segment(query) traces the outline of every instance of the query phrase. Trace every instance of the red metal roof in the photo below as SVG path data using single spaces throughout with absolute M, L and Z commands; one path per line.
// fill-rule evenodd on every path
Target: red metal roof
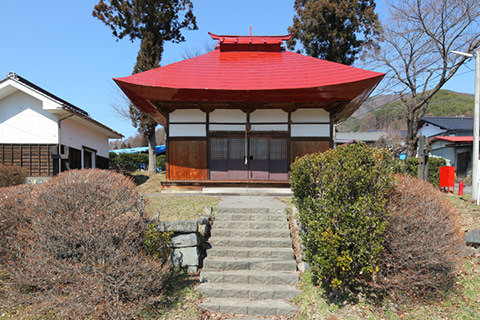
M 451 142 L 468 142 L 472 143 L 473 141 L 473 136 L 436 136 L 432 138 L 432 140 L 436 139 Z
M 220 48 L 200 56 L 126 77 L 113 79 L 141 110 L 151 113 L 153 106 L 149 101 L 207 103 L 315 103 L 343 102 L 348 111 L 344 112 L 343 118 L 350 115 L 366 98 L 385 75 L 381 73 L 369 71 L 286 51 L 281 47 L 281 43 L 290 36 L 225 36 L 211 35 L 220 41 Z M 339 114 L 343 110 L 337 110 Z
M 285 41 L 290 39 L 292 36 L 291 34 L 287 35 L 279 36 L 250 36 L 228 35 L 217 35 L 209 32 L 209 34 L 214 40 L 218 40 L 220 44 L 267 44 L 281 44 Z

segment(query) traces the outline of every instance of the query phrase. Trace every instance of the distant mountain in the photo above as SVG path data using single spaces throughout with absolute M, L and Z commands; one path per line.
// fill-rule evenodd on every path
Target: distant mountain
M 370 98 L 348 119 L 338 126 L 338 131 L 342 132 L 355 131 L 384 130 L 402 130 L 406 129 L 406 110 L 399 99 L 400 95 L 378 95 Z M 441 90 L 432 97 L 425 115 L 434 116 L 465 116 L 469 117 L 473 116 L 474 95 L 446 90 Z

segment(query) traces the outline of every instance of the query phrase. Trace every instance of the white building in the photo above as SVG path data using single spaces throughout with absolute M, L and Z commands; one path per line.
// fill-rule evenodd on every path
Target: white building
M 122 138 L 121 134 L 94 120 L 83 110 L 56 96 L 14 73 L 10 73 L 6 78 L 0 81 L 0 163 L 8 165 L 16 165 L 26 168 L 31 176 L 51 176 L 68 169 L 91 168 L 108 168 L 108 140 Z

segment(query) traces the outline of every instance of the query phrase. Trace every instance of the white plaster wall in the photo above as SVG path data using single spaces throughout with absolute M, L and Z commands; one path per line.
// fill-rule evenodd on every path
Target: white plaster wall
M 288 124 L 280 124 L 264 125 L 266 124 L 258 125 L 252 124 L 251 126 L 251 130 L 254 131 L 288 131 Z
M 23 84 L 18 82 L 11 79 L 8 79 L 0 84 L 0 100 L 5 96 L 12 94 L 12 92 L 19 91 L 37 100 L 42 102 L 42 108 L 45 110 L 58 110 L 63 107 L 55 100 L 45 96 L 45 95 Z
M 104 135 L 78 123 L 72 119 L 70 118 L 61 121 L 61 143 L 70 147 L 78 149 L 82 151 L 82 161 L 83 159 L 83 146 L 97 151 L 97 155 L 108 158 L 108 153 L 109 149 L 108 144 L 108 137 Z
M 246 121 L 246 113 L 240 110 L 232 109 L 217 109 L 209 113 L 209 122 L 226 123 L 245 123 Z
M 206 120 L 206 113 L 200 110 L 194 109 L 179 109 L 169 113 L 169 121 L 172 122 L 205 122 Z
M 291 136 L 294 137 L 329 137 L 330 135 L 330 126 L 327 124 L 292 124 L 291 127 Z
M 237 124 L 232 125 L 226 124 L 212 124 L 210 125 L 209 126 L 209 130 L 212 131 L 245 131 L 245 125 Z
M 206 125 L 204 124 L 170 124 L 169 127 L 169 137 L 205 137 L 206 135 Z
M 293 123 L 310 122 L 325 122 L 329 123 L 330 121 L 330 116 L 328 112 L 326 110 L 322 109 L 311 109 L 301 108 L 291 113 L 291 119 Z
M 421 135 L 428 137 L 432 137 L 443 133 L 447 131 L 439 127 L 428 123 L 426 123 L 419 129 L 418 134 L 418 135 L 423 136 Z
M 24 143 L 33 144 L 58 143 L 57 117 L 47 111 L 43 110 L 42 102 L 20 91 L 16 92 L 0 100 L 0 143 Z
M 282 122 L 287 123 L 288 121 L 288 113 L 280 109 L 259 109 L 250 113 L 250 121 L 251 123 L 260 122 Z

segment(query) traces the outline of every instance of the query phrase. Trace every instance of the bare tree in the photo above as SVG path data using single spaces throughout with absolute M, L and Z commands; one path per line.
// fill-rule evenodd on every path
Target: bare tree
M 476 0 L 397 0 L 391 6 L 391 21 L 385 24 L 380 47 L 374 56 L 374 60 L 379 61 L 388 69 L 386 84 L 393 85 L 393 90 L 403 95 L 401 100 L 407 111 L 407 156 L 415 156 L 418 139 L 417 136 L 418 122 L 425 113 L 429 102 L 432 97 L 447 81 L 451 79 L 468 58 L 451 54 L 452 49 L 471 52 L 480 46 L 480 2 Z
M 190 48 L 185 48 L 183 51 L 182 57 L 184 60 L 194 58 L 202 55 L 211 51 L 215 50 L 215 46 L 216 44 L 210 41 L 211 42 L 204 42 L 203 44 L 203 48 L 196 47 Z

